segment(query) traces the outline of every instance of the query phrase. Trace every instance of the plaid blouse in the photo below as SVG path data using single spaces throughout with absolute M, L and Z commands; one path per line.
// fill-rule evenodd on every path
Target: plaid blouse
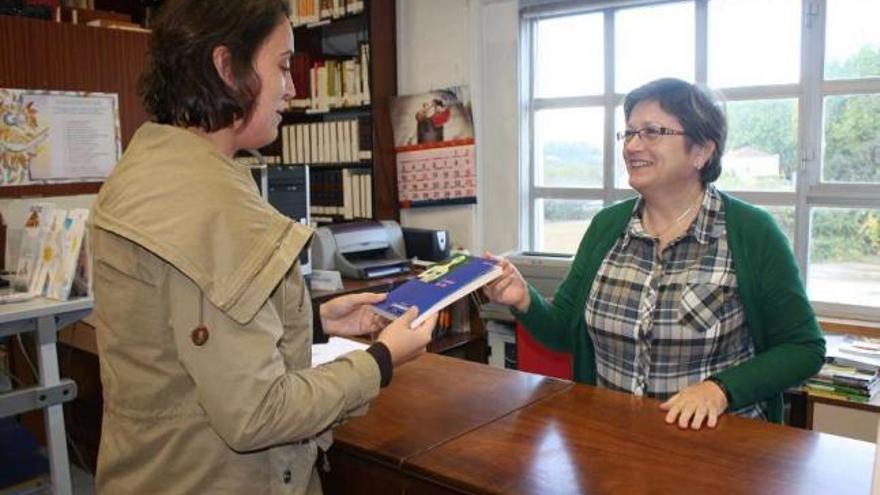
M 641 198 L 637 201 L 629 224 L 600 267 L 585 306 L 585 320 L 595 349 L 598 386 L 665 400 L 689 385 L 700 383 L 708 377 L 752 358 L 755 352 L 738 292 L 735 268 L 728 246 L 722 198 L 714 187 L 709 185 L 696 219 L 684 234 L 671 242 L 663 252 L 659 252 L 659 242 L 646 232 L 641 221 L 644 204 Z M 766 418 L 766 405 L 759 402 L 731 412 L 745 417 Z

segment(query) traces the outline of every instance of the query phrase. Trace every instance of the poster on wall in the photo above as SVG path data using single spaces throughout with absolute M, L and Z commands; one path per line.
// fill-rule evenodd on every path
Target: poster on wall
M 53 182 L 101 180 L 107 177 L 121 154 L 121 136 L 118 112 L 118 95 L 109 93 L 67 92 L 11 89 L 0 89 L 0 185 L 20 185 Z
M 391 105 L 391 115 L 396 155 L 399 206 L 403 208 L 457 204 L 475 204 L 477 195 L 474 130 L 469 92 L 465 85 L 420 94 L 400 96 L 393 99 Z

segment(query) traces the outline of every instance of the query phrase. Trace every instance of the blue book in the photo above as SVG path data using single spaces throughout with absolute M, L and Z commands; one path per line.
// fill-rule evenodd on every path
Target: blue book
M 386 318 L 393 320 L 405 313 L 412 306 L 418 306 L 419 316 L 410 324 L 413 329 L 432 315 L 459 299 L 487 284 L 501 275 L 502 271 L 496 260 L 486 258 L 461 255 L 455 255 L 430 267 L 416 277 L 404 283 L 391 291 L 383 302 L 374 305 L 374 310 Z

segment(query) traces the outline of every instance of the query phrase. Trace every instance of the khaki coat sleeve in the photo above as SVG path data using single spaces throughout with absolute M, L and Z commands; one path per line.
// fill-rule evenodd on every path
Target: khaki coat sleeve
M 180 361 L 195 384 L 199 403 L 206 413 L 211 426 L 230 447 L 237 451 L 250 451 L 313 437 L 345 417 L 362 412 L 365 406 L 379 394 L 380 374 L 374 358 L 364 351 L 351 352 L 325 366 L 289 371 L 279 350 L 284 332 L 281 317 L 271 298 L 265 302 L 252 320 L 243 325 L 237 323 L 203 297 L 197 286 L 180 272 L 172 270 L 168 279 L 170 307 L 169 319 Z M 207 340 L 200 344 L 193 331 L 201 322 L 207 327 Z

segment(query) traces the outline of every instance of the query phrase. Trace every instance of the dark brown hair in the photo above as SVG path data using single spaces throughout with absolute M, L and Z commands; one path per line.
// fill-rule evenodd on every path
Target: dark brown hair
M 153 29 L 147 67 L 140 79 L 140 94 L 145 107 L 156 122 L 187 127 L 198 127 L 209 133 L 227 127 L 240 118 L 249 119 L 260 90 L 260 80 L 253 67 L 253 60 L 258 49 L 279 23 L 288 18 L 290 12 L 287 0 L 170 0 L 163 5 Z M 229 49 L 233 88 L 226 84 L 216 70 L 213 59 L 213 50 L 220 45 Z

